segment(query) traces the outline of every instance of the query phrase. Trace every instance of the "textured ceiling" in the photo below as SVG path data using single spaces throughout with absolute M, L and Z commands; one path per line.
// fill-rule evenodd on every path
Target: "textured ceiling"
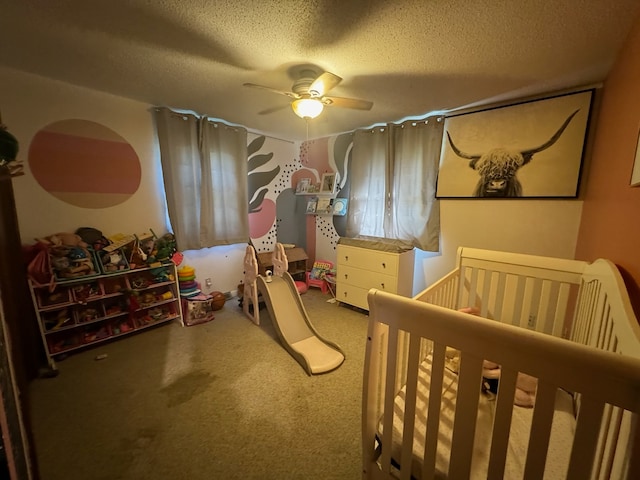
M 194 111 L 285 139 L 297 140 L 320 137 L 424 114 L 597 83 L 604 79 L 640 10 L 639 0 L 394 0 L 234 0 L 220 1 L 188 0 L 56 0 L 0 0 L 0 65 L 26 71 L 153 104 Z M 361 98 L 375 102 L 370 112 L 328 106 L 320 117 L 306 123 L 288 108 L 288 97 L 242 86 L 246 81 L 290 91 L 297 67 L 307 63 L 341 76 L 344 80 L 329 93 L 336 96 Z

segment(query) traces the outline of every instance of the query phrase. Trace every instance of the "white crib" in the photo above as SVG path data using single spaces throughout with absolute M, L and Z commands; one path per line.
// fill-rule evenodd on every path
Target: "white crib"
M 456 269 L 412 299 L 372 289 L 368 296 L 370 315 L 363 388 L 363 478 L 379 479 L 396 478 L 406 479 L 531 478 L 610 479 L 640 478 L 640 459 L 637 422 L 640 405 L 640 329 L 630 305 L 626 289 L 617 268 L 609 260 L 587 262 L 466 248 L 459 248 Z M 533 409 L 514 405 L 514 396 L 521 378 L 519 372 L 535 377 L 537 384 Z M 484 360 L 501 365 L 498 395 L 484 390 L 483 372 Z M 478 315 L 457 311 L 472 306 Z

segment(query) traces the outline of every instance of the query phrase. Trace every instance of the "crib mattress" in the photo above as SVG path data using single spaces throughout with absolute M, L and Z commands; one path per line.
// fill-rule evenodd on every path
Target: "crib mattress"
M 545 470 L 545 478 L 565 478 L 575 429 L 575 421 L 572 396 L 559 388 L 556 395 L 555 410 Z M 457 374 L 445 367 L 436 460 L 437 478 L 447 478 L 457 391 Z M 504 478 L 518 479 L 523 477 L 529 435 L 534 409 L 521 407 L 514 404 Z M 490 394 L 481 394 L 478 409 L 471 473 L 471 479 L 487 479 L 492 426 L 495 413 L 495 397 Z M 431 360 L 430 355 L 422 363 L 419 370 L 413 450 L 411 470 L 413 478 L 421 479 L 422 468 L 430 382 Z M 395 399 L 391 457 L 400 465 L 406 391 L 404 386 Z M 378 436 L 382 439 L 382 419 L 378 425 Z

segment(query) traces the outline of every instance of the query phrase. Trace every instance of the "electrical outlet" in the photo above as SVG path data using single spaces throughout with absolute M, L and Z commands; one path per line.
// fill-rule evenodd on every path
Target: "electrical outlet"
M 529 315 L 528 322 L 527 326 L 529 327 L 527 328 L 533 328 L 535 327 L 536 319 L 536 315 Z
M 205 284 L 207 287 L 211 287 L 212 286 L 212 282 L 211 278 L 207 278 L 206 277 Z

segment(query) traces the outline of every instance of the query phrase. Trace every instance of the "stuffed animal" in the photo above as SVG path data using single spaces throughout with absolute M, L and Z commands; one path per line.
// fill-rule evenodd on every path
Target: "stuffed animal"
M 68 246 L 75 247 L 75 246 L 84 248 L 88 247 L 88 244 L 82 240 L 82 239 L 79 235 L 72 233 L 65 232 L 61 232 L 45 237 L 42 239 L 35 239 L 43 242 L 53 246 Z

